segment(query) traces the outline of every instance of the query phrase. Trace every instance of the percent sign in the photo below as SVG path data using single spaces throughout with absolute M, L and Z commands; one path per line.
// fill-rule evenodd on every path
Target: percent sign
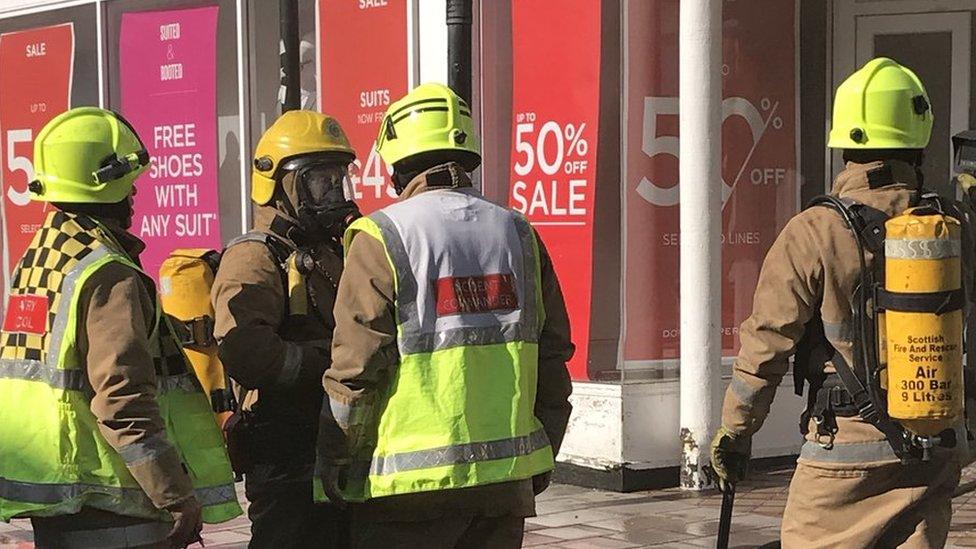
M 574 124 L 567 124 L 561 128 L 559 124 L 554 121 L 548 121 L 541 127 L 537 140 L 536 148 L 539 165 L 543 172 L 548 175 L 553 175 L 558 172 L 566 156 L 576 156 L 583 157 L 588 153 L 588 141 L 582 136 L 586 123 Z M 555 139 L 555 157 L 551 162 L 546 158 L 545 147 L 550 135 Z
M 742 97 L 728 97 L 722 102 L 723 122 L 734 116 L 743 117 L 749 128 L 752 139 L 751 147 L 734 180 L 731 185 L 722 180 L 722 203 L 724 207 L 743 174 L 758 146 L 771 124 L 776 131 L 783 127 L 783 119 L 776 115 L 779 105 L 764 97 L 760 102 L 760 106 L 767 115 L 765 119 L 762 114 L 751 101 Z M 658 135 L 658 118 L 664 116 L 677 116 L 679 102 L 677 97 L 646 97 L 644 107 L 642 151 L 648 156 L 667 155 L 679 158 L 679 136 Z M 659 186 L 645 176 L 641 180 L 636 189 L 637 194 L 648 202 L 657 206 L 673 206 L 678 204 L 680 183 L 667 187 Z

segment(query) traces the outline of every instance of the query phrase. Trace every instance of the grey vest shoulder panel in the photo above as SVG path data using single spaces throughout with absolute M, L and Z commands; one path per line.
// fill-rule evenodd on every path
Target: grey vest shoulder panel
M 539 273 L 535 237 L 528 223 L 518 213 L 485 200 L 475 189 L 446 189 L 428 191 L 373 213 L 369 217 L 379 226 L 396 271 L 398 293 L 396 299 L 398 319 L 401 329 L 399 344 L 401 354 L 428 352 L 464 345 L 476 345 L 518 341 L 537 342 L 540 329 L 538 298 Z

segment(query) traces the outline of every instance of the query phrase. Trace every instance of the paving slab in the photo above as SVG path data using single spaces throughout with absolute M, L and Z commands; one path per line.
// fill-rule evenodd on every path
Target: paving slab
M 718 492 L 691 493 L 670 489 L 621 494 L 565 485 L 554 485 L 537 499 L 538 516 L 527 519 L 523 547 L 561 549 L 630 549 L 650 547 L 691 548 L 714 547 L 722 496 Z M 773 471 L 757 472 L 738 488 L 729 547 L 758 547 L 778 541 L 782 515 L 785 508 L 792 469 L 780 468 Z M 953 502 L 953 519 L 947 548 L 976 548 L 976 465 L 964 469 L 961 486 Z M 243 516 L 223 524 L 206 526 L 203 535 L 207 548 L 245 549 L 250 536 L 250 522 Z M 0 549 L 32 549 L 33 536 L 28 520 L 15 520 L 8 524 L 0 523 Z M 238 496 L 244 505 L 243 487 L 239 485 Z

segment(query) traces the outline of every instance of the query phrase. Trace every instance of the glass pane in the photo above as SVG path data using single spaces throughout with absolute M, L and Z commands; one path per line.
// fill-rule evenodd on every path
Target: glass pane
M 4 215 L 0 221 L 0 246 L 3 250 L 0 266 L 0 318 L 2 318 L 9 272 L 14 268 L 33 237 L 34 231 L 46 216 L 47 206 L 26 200 L 27 183 L 33 176 L 30 163 L 33 155 L 33 138 L 48 121 L 70 107 L 99 104 L 99 83 L 97 61 L 96 13 L 94 4 L 0 19 L 0 36 L 6 37 L 0 50 L 0 125 L 3 133 L 0 142 L 0 176 Z
M 751 314 L 753 294 L 765 253 L 789 218 L 797 212 L 795 11 L 793 3 L 774 0 L 724 3 L 723 24 L 723 140 L 722 313 L 721 326 L 724 357 L 734 357 L 739 347 L 738 327 Z M 680 250 L 678 168 L 680 150 L 678 136 L 678 2 L 659 0 L 628 3 L 626 140 L 624 190 L 626 243 L 624 368 L 628 380 L 675 376 L 680 350 L 679 315 L 679 254 Z M 687 181 L 680 185 L 695 185 L 703 182 Z
M 207 0 L 174 2 L 167 0 L 118 0 L 107 4 L 106 30 L 107 34 L 106 56 L 109 86 L 109 108 L 122 109 L 120 53 L 119 44 L 123 14 L 148 11 L 187 10 L 209 6 L 218 6 L 216 45 L 216 113 L 216 152 L 219 234 L 224 243 L 242 233 L 242 200 L 248 200 L 241 192 L 241 172 L 238 65 L 237 52 L 237 17 L 235 0 Z M 167 236 L 167 246 L 185 247 L 189 241 L 175 232 Z M 200 191 L 198 204 L 202 207 L 206 191 Z M 140 195 L 137 200 L 155 199 L 159 202 L 159 197 Z M 181 232 L 186 236 L 192 225 L 186 225 Z M 144 140 L 153 140 L 155 135 L 142 135 Z M 173 230 L 177 230 L 175 218 L 170 222 Z M 180 120 L 173 119 L 172 125 L 180 125 Z M 195 200 L 191 194 L 187 199 Z

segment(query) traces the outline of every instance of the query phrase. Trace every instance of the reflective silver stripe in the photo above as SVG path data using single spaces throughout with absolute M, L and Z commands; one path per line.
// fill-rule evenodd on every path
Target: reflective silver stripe
M 54 484 L 17 481 L 0 477 L 0 498 L 16 501 L 43 504 L 53 504 L 77 498 L 89 493 L 97 493 L 109 495 L 120 500 L 120 506 L 152 507 L 152 503 L 141 488 L 125 488 L 110 486 L 76 483 L 62 483 Z
M 282 366 L 276 379 L 277 383 L 284 386 L 289 386 L 294 384 L 298 379 L 300 373 L 303 360 L 303 351 L 300 346 L 292 342 L 284 342 L 285 348 L 285 355 Z
M 531 328 L 534 332 L 532 336 L 526 334 L 526 338 L 534 342 L 538 341 L 538 334 L 541 330 L 543 322 L 538 307 L 539 296 L 537 294 L 538 286 L 541 282 L 536 249 L 535 234 L 527 220 L 519 215 L 513 214 L 515 227 L 521 242 L 523 267 L 523 271 L 525 278 L 523 285 L 525 296 L 522 321 L 526 328 Z
M 49 344 L 47 357 L 47 364 L 51 367 L 57 367 L 60 359 L 60 353 L 71 312 L 72 301 L 81 275 L 89 266 L 111 255 L 112 251 L 103 245 L 96 248 L 77 263 L 65 277 L 62 284 L 60 300 L 54 323 L 49 336 Z
M 31 360 L 0 359 L 0 378 L 42 382 L 52 387 L 63 390 L 88 391 L 88 381 L 85 372 L 79 369 L 66 370 L 48 366 L 39 361 Z
M 157 433 L 146 437 L 142 440 L 128 444 L 118 449 L 118 452 L 127 465 L 135 465 L 142 462 L 155 459 L 166 452 L 173 451 L 175 448 L 163 433 Z
M 237 502 L 237 496 L 235 487 L 233 483 L 203 488 L 198 488 L 194 490 L 196 498 L 202 506 L 214 506 L 233 502 Z
M 183 373 L 181 374 L 168 376 L 158 375 L 156 383 L 158 394 L 160 394 L 171 391 L 178 390 L 185 392 L 197 392 L 201 391 L 195 376 L 189 373 Z
M 463 345 L 486 345 L 519 341 L 538 342 L 538 331 L 522 322 L 506 324 L 499 326 L 455 328 L 435 333 L 421 333 L 409 334 L 405 333 L 401 336 L 399 344 L 402 353 L 409 354 L 431 352 Z
M 837 443 L 829 450 L 825 449 L 817 443 L 806 441 L 801 448 L 800 459 L 820 462 L 850 464 L 889 461 L 900 461 L 887 441 L 878 441 L 851 443 Z
M 546 447 L 550 444 L 544 430 L 540 429 L 530 434 L 513 438 L 482 442 L 477 442 L 383 456 L 374 456 L 370 469 L 370 475 L 387 475 L 407 471 L 451 465 L 455 465 L 526 456 Z
M 824 320 L 823 323 L 825 337 L 832 342 L 836 342 L 840 341 L 845 342 L 852 342 L 853 340 L 854 329 L 851 320 L 849 319 L 839 322 L 831 322 Z
M 733 375 L 729 387 L 733 394 L 743 403 L 749 406 L 753 405 L 756 398 L 762 389 L 756 389 L 747 384 L 739 375 Z
M 397 322 L 401 327 L 403 333 L 416 333 L 420 331 L 420 321 L 417 302 L 418 290 L 417 282 L 403 241 L 393 221 L 382 211 L 376 211 L 369 216 L 379 227 L 387 250 L 393 263 L 397 283 L 396 292 L 396 306 Z M 417 351 L 408 351 L 401 347 L 400 354 L 409 354 Z
M 41 529 L 35 533 L 35 542 L 41 547 L 57 547 L 65 549 L 93 549 L 139 547 L 158 544 L 166 541 L 172 526 L 172 522 L 148 522 L 129 526 L 72 531 L 53 531 L 49 529 Z
M 0 498 L 15 501 L 43 504 L 53 504 L 81 497 L 91 493 L 104 494 L 118 499 L 120 507 L 130 506 L 156 508 L 141 488 L 125 488 L 110 486 L 76 483 L 72 484 L 66 483 L 52 484 L 17 481 L 0 477 Z M 229 484 L 195 489 L 195 495 L 202 506 L 218 505 L 238 501 L 234 483 Z
M 961 241 L 957 239 L 939 238 L 941 239 L 885 239 L 885 258 L 902 259 L 937 259 L 959 257 L 961 253 Z

